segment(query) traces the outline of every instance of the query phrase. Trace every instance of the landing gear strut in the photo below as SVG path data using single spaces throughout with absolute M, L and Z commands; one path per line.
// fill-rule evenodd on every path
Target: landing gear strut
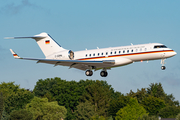
M 92 70 L 88 70 L 85 72 L 86 76 L 92 76 L 93 75 L 93 71 Z
M 165 59 L 162 59 L 161 62 L 162 66 L 161 67 L 162 70 L 165 70 L 167 68 L 163 65 L 165 64 Z

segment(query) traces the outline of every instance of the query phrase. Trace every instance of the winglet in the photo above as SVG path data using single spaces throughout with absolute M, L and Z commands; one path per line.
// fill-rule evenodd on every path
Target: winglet
M 13 54 L 14 58 L 19 59 L 21 58 L 11 49 L 10 50 L 12 54 Z

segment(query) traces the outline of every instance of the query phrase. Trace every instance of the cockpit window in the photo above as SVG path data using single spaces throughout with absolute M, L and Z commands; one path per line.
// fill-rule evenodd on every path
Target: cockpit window
M 155 45 L 154 48 L 168 48 L 164 45 Z

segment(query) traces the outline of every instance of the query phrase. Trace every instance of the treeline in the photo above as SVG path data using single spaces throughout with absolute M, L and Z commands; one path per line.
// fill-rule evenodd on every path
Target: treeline
M 162 118 L 175 118 L 180 119 L 180 105 L 178 100 L 177 102 L 172 94 L 168 95 L 164 91 L 161 83 L 151 83 L 148 88 L 143 88 L 134 92 L 131 90 L 128 94 L 123 94 L 114 90 L 106 81 L 92 80 L 80 80 L 79 82 L 73 81 L 67 81 L 57 77 L 55 78 L 47 79 L 43 80 L 41 79 L 37 82 L 33 91 L 30 91 L 19 87 L 19 85 L 15 85 L 14 82 L 7 82 L 9 83 L 2 82 L 0 85 L 0 116 L 1 120 L 15 120 L 19 119 L 26 120 L 63 120 L 61 119 L 70 120 L 133 120 L 157 120 L 159 116 Z

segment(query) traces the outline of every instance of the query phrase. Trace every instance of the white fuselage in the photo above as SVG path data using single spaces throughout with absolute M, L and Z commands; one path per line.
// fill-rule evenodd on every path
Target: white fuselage
M 114 60 L 116 61 L 115 64 L 111 65 L 111 67 L 115 66 L 119 66 L 123 65 L 127 63 L 127 64 L 138 61 L 142 61 L 146 60 L 146 61 L 150 60 L 163 59 L 171 57 L 177 54 L 176 53 L 176 52 L 169 48 L 168 48 L 162 44 L 158 43 L 150 43 L 148 44 L 143 44 L 127 46 L 114 47 L 99 49 L 87 50 L 74 52 L 74 60 L 92 60 L 96 61 L 101 60 Z M 55 55 L 54 59 L 60 59 L 69 60 L 69 58 L 67 54 L 62 54 L 68 52 L 60 52 Z M 57 57 L 58 56 L 60 57 Z

